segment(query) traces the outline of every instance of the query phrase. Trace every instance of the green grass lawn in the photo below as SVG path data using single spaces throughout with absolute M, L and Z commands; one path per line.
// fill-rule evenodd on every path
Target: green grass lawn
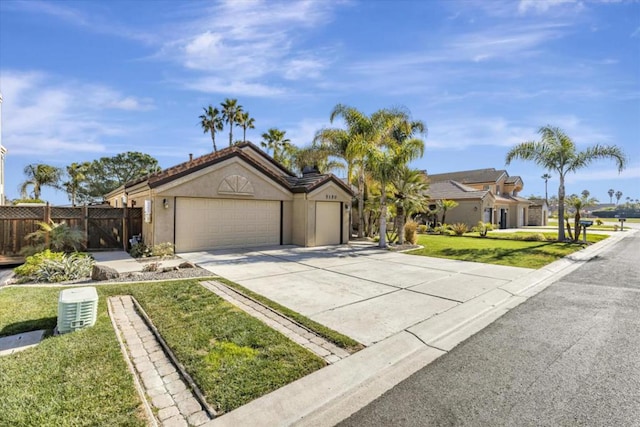
M 537 234 L 535 233 L 493 233 L 500 238 L 490 237 L 484 238 L 464 236 L 419 235 L 417 243 L 425 247 L 408 252 L 410 254 L 502 265 L 531 268 L 538 269 L 565 256 L 583 248 L 581 243 L 563 243 L 544 241 L 529 241 L 508 239 L 509 234 Z M 588 240 L 592 242 L 601 240 L 607 237 L 602 235 L 590 235 Z M 555 237 L 555 233 L 542 233 L 553 238 Z
M 128 426 L 145 425 L 138 398 L 123 358 L 107 312 L 106 297 L 121 294 L 133 295 L 141 304 L 175 354 L 216 409 L 227 412 L 324 366 L 323 360 L 204 288 L 194 280 L 183 281 L 97 286 L 100 299 L 97 323 L 94 327 L 57 337 L 49 337 L 36 347 L 17 354 L 0 358 L 0 425 L 74 426 L 79 425 L 109 425 Z M 25 287 L 0 289 L 0 337 L 37 329 L 54 329 L 56 322 L 57 302 L 60 288 Z

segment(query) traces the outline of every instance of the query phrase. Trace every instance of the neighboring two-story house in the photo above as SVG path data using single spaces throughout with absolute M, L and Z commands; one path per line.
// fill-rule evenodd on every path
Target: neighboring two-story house
M 510 176 L 506 170 L 497 170 L 493 168 L 489 168 L 430 175 L 427 175 L 430 183 L 428 194 L 434 208 L 436 201 L 444 199 L 456 201 L 459 205 L 446 213 L 446 222 L 450 224 L 462 222 L 471 227 L 475 225 L 480 221 L 489 222 L 500 228 L 515 228 L 528 225 L 528 211 L 531 201 L 517 195 L 523 190 L 523 180 L 518 176 Z

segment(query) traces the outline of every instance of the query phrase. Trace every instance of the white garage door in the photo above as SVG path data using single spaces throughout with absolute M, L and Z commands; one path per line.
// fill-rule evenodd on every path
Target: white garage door
M 210 249 L 250 247 L 280 244 L 280 201 L 241 200 L 231 199 L 177 198 L 176 207 L 176 224 L 175 228 L 176 252 L 183 252 Z
M 341 244 L 340 233 L 340 224 L 341 202 L 316 202 L 316 240 L 315 244 L 318 246 L 325 245 Z

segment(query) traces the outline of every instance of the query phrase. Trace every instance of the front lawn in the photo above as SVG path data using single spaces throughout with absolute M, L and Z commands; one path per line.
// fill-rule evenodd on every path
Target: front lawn
M 545 241 L 529 241 L 509 239 L 504 233 L 495 233 L 499 238 L 489 237 L 485 238 L 464 236 L 460 237 L 437 235 L 419 235 L 418 242 L 423 248 L 408 252 L 409 254 L 453 259 L 467 261 L 538 269 L 563 257 L 583 248 L 581 243 L 564 243 Z M 608 236 L 593 234 L 587 237 L 589 241 L 600 241 Z M 553 233 L 549 233 L 554 237 Z
M 106 297 L 114 295 L 132 295 L 139 301 L 177 357 L 199 386 L 212 406 L 223 412 L 229 411 L 312 372 L 324 366 L 323 360 L 204 288 L 194 280 L 97 286 L 100 299 L 97 323 L 92 328 L 61 336 L 48 338 L 36 347 L 17 354 L 0 358 L 0 419 L 8 425 L 66 426 L 75 425 L 145 425 L 138 398 L 107 312 Z M 37 329 L 54 329 L 56 322 L 57 301 L 61 288 L 25 287 L 0 289 L 0 337 Z

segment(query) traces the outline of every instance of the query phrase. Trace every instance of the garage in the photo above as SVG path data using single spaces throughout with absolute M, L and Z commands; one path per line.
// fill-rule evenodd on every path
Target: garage
M 322 202 L 318 201 L 316 204 L 316 243 L 315 241 L 316 246 L 342 244 L 341 237 L 342 232 L 340 224 L 342 223 L 341 212 L 341 202 Z
M 182 252 L 202 250 L 277 245 L 281 243 L 280 216 L 280 201 L 231 199 L 211 198 L 195 198 L 177 197 L 176 202 L 175 225 L 175 244 L 177 252 Z

